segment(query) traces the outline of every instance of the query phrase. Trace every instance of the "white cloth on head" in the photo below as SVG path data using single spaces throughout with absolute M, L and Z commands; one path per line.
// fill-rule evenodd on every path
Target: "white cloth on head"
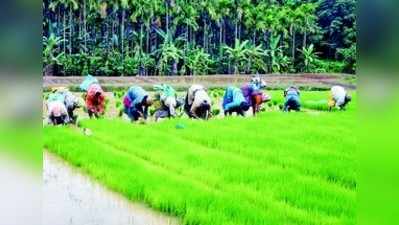
M 331 89 L 331 94 L 332 98 L 335 102 L 335 106 L 337 107 L 341 107 L 345 102 L 345 97 L 346 99 L 347 94 L 346 90 L 341 86 L 333 86 Z

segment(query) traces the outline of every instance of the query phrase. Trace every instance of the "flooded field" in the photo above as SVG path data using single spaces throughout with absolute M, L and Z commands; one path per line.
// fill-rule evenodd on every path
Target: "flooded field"
M 122 225 L 173 225 L 178 224 L 178 220 L 164 215 L 154 211 L 141 204 L 132 203 L 121 196 L 106 189 L 96 182 L 83 175 L 76 169 L 71 167 L 57 157 L 49 153 L 45 152 L 43 158 L 43 225 Z

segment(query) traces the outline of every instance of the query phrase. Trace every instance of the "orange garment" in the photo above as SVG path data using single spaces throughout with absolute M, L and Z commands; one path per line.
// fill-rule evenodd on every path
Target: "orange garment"
M 104 113 L 105 105 L 105 96 L 104 92 L 99 84 L 95 83 L 90 85 L 87 91 L 86 102 L 86 106 L 89 111 L 100 114 Z

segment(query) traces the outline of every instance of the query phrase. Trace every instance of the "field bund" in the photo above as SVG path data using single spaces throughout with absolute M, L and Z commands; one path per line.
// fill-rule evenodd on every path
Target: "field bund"
M 155 84 L 165 83 L 171 85 L 176 88 L 181 89 L 187 88 L 193 83 L 201 84 L 208 88 L 223 87 L 230 85 L 240 86 L 244 83 L 250 81 L 252 75 L 202 75 L 200 76 L 138 76 L 116 77 L 96 77 L 104 88 L 110 90 L 116 88 L 125 88 L 134 85 L 138 85 L 147 89 L 152 87 Z M 268 83 L 268 88 L 277 89 L 284 89 L 290 85 L 295 85 L 304 89 L 320 89 L 327 90 L 333 85 L 337 85 L 338 84 L 351 89 L 356 89 L 356 84 L 357 76 L 348 74 L 267 74 L 265 75 L 259 75 Z M 80 83 L 84 80 L 84 76 L 73 76 L 69 77 L 51 76 L 43 76 L 43 88 L 45 89 L 62 86 L 77 89 Z
M 357 163 L 356 153 L 356 98 L 345 111 L 326 112 L 320 111 L 312 111 L 296 113 L 285 113 L 277 111 L 265 112 L 254 118 L 234 118 L 214 119 L 206 122 L 183 119 L 164 121 L 162 123 L 142 125 L 129 123 L 120 119 L 82 120 L 82 126 L 90 129 L 94 133 L 90 136 L 84 135 L 81 130 L 67 127 L 44 127 L 44 147 L 70 163 L 112 190 L 120 193 L 130 200 L 143 202 L 155 209 L 180 218 L 183 224 L 217 225 L 226 224 L 247 225 L 268 224 L 356 224 Z

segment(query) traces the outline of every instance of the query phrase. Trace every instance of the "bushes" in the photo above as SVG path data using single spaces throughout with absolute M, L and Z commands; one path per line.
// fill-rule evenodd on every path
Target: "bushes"
M 91 55 L 84 53 L 80 53 L 68 55 L 62 55 L 59 60 L 59 63 L 62 68 L 61 74 L 65 76 L 72 76 L 83 75 L 91 74 L 97 76 L 108 76 L 137 75 L 139 71 L 139 63 L 140 63 L 136 57 L 127 56 L 123 57 L 119 52 L 115 51 L 108 52 L 102 49 L 98 49 Z
M 340 73 L 344 72 L 345 66 L 346 66 L 344 62 L 328 60 L 316 60 L 315 65 L 316 63 L 316 68 L 318 68 L 316 72 L 323 72 L 336 73 Z
M 357 55 L 357 51 L 356 44 L 352 44 L 352 45 L 350 48 L 338 49 L 338 51 L 337 51 L 339 55 L 343 60 L 345 64 L 344 70 L 342 71 L 349 73 L 355 73 L 357 64 L 356 65 Z

